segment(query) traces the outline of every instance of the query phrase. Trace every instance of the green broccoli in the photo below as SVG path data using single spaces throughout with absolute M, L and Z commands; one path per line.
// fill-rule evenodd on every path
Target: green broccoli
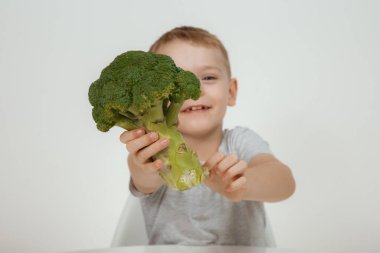
M 148 132 L 157 131 L 161 137 L 170 138 L 169 147 L 156 155 L 153 159 L 161 159 L 164 163 L 164 168 L 160 170 L 160 175 L 168 186 L 180 190 L 187 190 L 201 183 L 205 179 L 207 172 L 202 169 L 196 153 L 189 149 L 177 129 L 178 121 L 178 114 L 183 103 L 187 99 L 198 99 L 200 95 L 200 83 L 195 75 L 176 66 L 174 62 L 169 56 L 140 51 L 129 51 L 116 57 L 107 67 L 103 69 L 99 78 L 90 85 L 89 92 L 89 101 L 93 107 L 92 114 L 99 130 L 106 132 L 115 125 L 128 130 L 144 127 Z

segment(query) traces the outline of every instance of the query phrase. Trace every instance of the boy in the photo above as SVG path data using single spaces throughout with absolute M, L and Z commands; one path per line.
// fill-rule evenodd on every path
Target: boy
M 274 246 L 269 234 L 263 203 L 283 200 L 291 196 L 295 189 L 295 183 L 290 169 L 272 155 L 266 142 L 255 133 L 247 128 L 237 127 L 231 130 L 223 130 L 223 120 L 227 107 L 235 105 L 237 93 L 237 80 L 232 78 L 227 52 L 217 37 L 202 29 L 191 27 L 178 27 L 161 36 L 151 47 L 150 51 L 171 56 L 178 67 L 194 73 L 201 82 L 201 97 L 197 100 L 186 100 L 180 112 L 178 129 L 181 133 L 187 145 L 198 154 L 200 160 L 206 161 L 202 166 L 210 169 L 210 176 L 204 184 L 183 192 L 173 190 L 164 185 L 159 172 L 164 163 L 160 160 L 153 161 L 151 157 L 168 146 L 169 139 L 160 139 L 156 132 L 147 134 L 143 128 L 124 132 L 120 137 L 121 142 L 125 144 L 129 152 L 128 163 L 131 175 L 130 188 L 132 195 L 140 198 L 150 244 L 173 244 L 196 245 L 218 244 L 235 245 Z

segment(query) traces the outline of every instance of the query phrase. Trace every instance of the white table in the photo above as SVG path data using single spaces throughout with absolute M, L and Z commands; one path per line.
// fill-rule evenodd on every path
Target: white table
M 243 246 L 190 246 L 168 245 L 157 245 L 153 246 L 133 246 L 113 248 L 101 249 L 86 250 L 80 251 L 73 251 L 69 253 L 306 253 L 305 251 L 301 251 L 286 249 L 270 248 L 266 248 Z

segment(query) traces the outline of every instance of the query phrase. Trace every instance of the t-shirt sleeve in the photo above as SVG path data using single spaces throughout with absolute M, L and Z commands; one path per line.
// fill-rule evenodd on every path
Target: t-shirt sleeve
M 257 134 L 257 133 L 250 129 L 245 127 L 235 127 L 231 133 L 230 139 L 230 143 L 232 147 L 232 153 L 238 154 L 239 158 L 248 162 L 253 159 L 256 155 L 261 154 L 272 154 L 268 143 Z

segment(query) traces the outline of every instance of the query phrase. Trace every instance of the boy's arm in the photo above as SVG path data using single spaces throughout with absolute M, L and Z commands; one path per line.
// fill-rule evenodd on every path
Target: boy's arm
M 210 176 L 206 183 L 212 190 L 220 194 L 233 201 L 250 200 L 257 201 L 270 202 L 281 201 L 291 196 L 295 190 L 295 181 L 289 168 L 276 159 L 273 155 L 267 154 L 259 154 L 248 163 L 238 159 L 236 155 L 228 155 L 226 156 L 222 153 L 218 152 L 207 161 L 204 166 L 210 168 Z
M 295 192 L 295 181 L 291 172 L 291 170 L 272 155 L 268 154 L 259 154 L 249 162 L 244 174 L 247 180 L 244 193 L 242 197 L 243 200 L 254 200 L 268 202 L 274 202 L 283 200 L 288 198 Z
M 163 166 L 163 162 L 159 160 L 152 161 L 152 157 L 163 149 L 167 148 L 169 141 L 160 140 L 158 134 L 154 132 L 147 134 L 144 129 L 137 129 L 129 131 L 124 131 L 120 137 L 120 141 L 127 146 L 126 147 L 129 152 L 128 157 L 128 166 L 130 171 L 132 183 L 130 186 L 134 186 L 135 189 L 141 193 L 148 194 L 154 192 L 161 187 L 164 183 L 162 179 L 159 175 L 159 171 Z

